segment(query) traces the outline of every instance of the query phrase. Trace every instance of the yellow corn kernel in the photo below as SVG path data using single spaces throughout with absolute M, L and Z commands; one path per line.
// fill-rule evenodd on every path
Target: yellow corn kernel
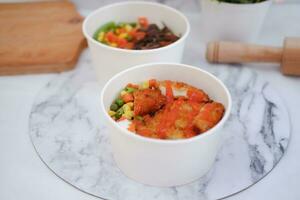
M 127 92 L 123 90 L 122 90 L 120 94 L 122 96 L 126 94 L 127 94 Z
M 100 32 L 98 35 L 98 39 L 97 37 L 98 41 L 102 42 L 104 39 L 105 32 L 104 34 L 104 32 Z
M 124 39 L 129 35 L 126 33 L 122 33 L 117 37 Z
M 129 109 L 133 109 L 133 104 L 134 106 L 133 102 L 130 102 L 128 103 L 125 104 L 127 105 L 131 108 Z
M 123 112 L 125 113 L 121 116 L 124 117 L 129 120 L 132 119 L 132 118 L 134 115 L 133 111 L 129 110 L 131 111 Z
M 132 30 L 132 26 L 128 24 L 126 24 L 125 29 L 128 33 L 129 32 Z
M 113 47 L 117 47 L 117 43 L 109 43 L 109 45 Z
M 131 111 L 131 107 L 127 104 L 124 104 L 122 107 L 124 111 L 124 113 L 129 112 L 127 111 Z
M 110 116 L 113 116 L 117 113 L 111 110 L 109 110 L 108 113 Z
M 146 82 L 143 82 L 140 86 L 141 89 L 148 89 L 149 87 L 149 81 L 144 81 Z

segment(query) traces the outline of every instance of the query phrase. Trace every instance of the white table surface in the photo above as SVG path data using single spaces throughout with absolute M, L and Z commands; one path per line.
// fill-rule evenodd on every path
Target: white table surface
M 68 199 L 77 200 L 92 200 L 97 198 L 84 193 L 76 189 L 63 181 L 50 171 L 37 155 L 32 145 L 28 136 L 28 121 L 29 113 L 37 92 L 50 80 L 57 74 L 48 74 L 46 75 L 34 75 L 20 76 L 0 77 L 0 199 L 7 200 L 25 199 L 36 200 Z M 289 147 L 286 154 L 274 170 L 262 180 L 250 188 L 227 199 L 232 200 L 236 200 L 240 199 L 247 200 L 253 199 L 260 200 L 266 199 L 279 200 L 285 199 L 292 200 L 300 199 L 300 192 L 299 188 L 300 180 L 300 161 L 298 153 L 300 152 L 300 108 L 299 104 L 300 100 L 300 78 L 285 77 L 278 72 L 278 66 L 266 65 L 262 67 L 252 67 L 264 78 L 270 81 L 284 99 L 290 112 L 292 128 L 292 136 Z M 285 5 L 274 5 L 268 14 L 259 42 L 264 44 L 281 45 L 284 36 L 300 36 L 300 5 L 294 4 L 287 4 Z

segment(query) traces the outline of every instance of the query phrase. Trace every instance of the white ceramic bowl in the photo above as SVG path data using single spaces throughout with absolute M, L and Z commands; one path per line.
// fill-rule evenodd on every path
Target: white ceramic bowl
M 272 3 L 272 0 L 269 0 L 258 3 L 238 4 L 233 3 L 221 2 L 210 0 L 199 0 L 201 5 L 201 10 L 202 30 L 201 35 L 202 40 L 207 42 L 212 41 L 216 41 L 227 40 L 234 41 L 249 42 L 254 41 L 257 37 L 263 24 L 266 15 L 269 8 Z
M 231 97 L 225 85 L 219 79 L 207 72 L 198 68 L 182 64 L 164 63 L 152 63 L 134 67 L 121 72 L 110 79 L 104 87 L 101 94 L 101 112 L 104 112 L 105 117 L 109 130 L 111 144 L 115 161 L 121 170 L 129 177 L 142 183 L 157 186 L 173 186 L 185 184 L 197 179 L 204 175 L 210 168 L 214 161 L 222 139 L 222 127 L 229 115 L 231 108 Z M 117 96 L 118 92 L 128 83 L 138 83 L 152 78 L 159 80 L 167 80 L 182 81 L 204 90 L 214 100 L 220 102 L 225 106 L 226 110 L 222 120 L 214 127 L 205 133 L 188 139 L 174 140 L 164 140 L 148 138 L 133 133 L 118 125 L 107 113 L 111 104 Z
M 142 2 L 124 2 L 109 5 L 98 9 L 85 18 L 83 25 L 83 33 L 87 39 L 89 48 L 91 52 L 93 63 L 100 85 L 102 85 L 108 81 L 108 79 L 117 73 L 131 66 L 152 62 L 181 62 L 185 42 L 190 30 L 190 26 L 186 17 L 178 11 L 174 9 L 158 3 Z M 102 25 L 110 21 L 121 22 L 135 22 L 139 16 L 144 16 L 148 18 L 151 23 L 155 23 L 160 26 L 163 26 L 162 22 L 168 26 L 175 34 L 180 36 L 180 39 L 173 43 L 167 46 L 150 50 L 129 50 L 111 47 L 100 43 L 93 39 L 94 32 Z

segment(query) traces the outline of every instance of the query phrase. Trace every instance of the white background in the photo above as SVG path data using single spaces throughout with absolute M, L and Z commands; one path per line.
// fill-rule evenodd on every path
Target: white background
M 96 200 L 97 198 L 86 194 L 76 189 L 54 175 L 38 157 L 32 145 L 28 136 L 28 119 L 30 110 L 35 97 L 38 91 L 50 80 L 57 75 L 51 74 L 46 75 L 15 76 L 11 77 L 0 77 L 0 200 L 65 200 L 69 199 L 76 200 Z M 241 199 L 246 200 L 263 200 L 267 199 L 278 200 L 295 200 L 300 199 L 300 156 L 299 158 L 300 146 L 300 78 L 294 78 L 282 76 L 276 69 L 262 68 L 257 68 L 258 73 L 269 81 L 277 88 L 278 92 L 284 99 L 291 114 L 292 130 L 292 137 L 288 151 L 276 168 L 266 177 L 254 186 L 232 197 L 228 198 L 230 200 L 237 200 Z M 267 20 L 266 28 L 269 35 L 265 35 L 261 38 L 264 42 L 272 44 L 281 44 L 282 38 L 279 34 L 296 35 L 300 36 L 300 29 L 294 26 L 300 26 L 300 19 L 297 24 L 289 25 L 289 21 L 280 21 L 280 19 L 288 19 L 287 15 L 300 17 L 300 5 L 288 4 L 289 5 L 274 6 L 269 14 L 272 14 L 272 25 L 281 23 L 282 29 L 273 28 Z M 84 5 L 88 8 L 95 3 L 107 3 L 108 1 L 98 1 L 94 0 L 90 3 L 77 1 L 77 5 Z M 168 4 L 181 5 L 175 1 L 167 0 Z M 185 11 L 188 12 L 189 7 L 185 7 Z M 195 11 L 199 8 L 193 8 Z M 275 35 L 279 37 L 270 37 Z

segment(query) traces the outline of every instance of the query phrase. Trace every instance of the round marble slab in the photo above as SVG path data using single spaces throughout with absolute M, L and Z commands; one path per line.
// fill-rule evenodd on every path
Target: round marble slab
M 285 106 L 281 99 L 269 83 L 259 78 L 255 72 L 246 69 L 222 66 L 216 67 L 202 67 L 218 76 L 229 88 L 233 98 L 233 108 L 232 113 L 224 128 L 226 138 L 213 167 L 207 175 L 192 183 L 178 187 L 164 188 L 146 186 L 129 179 L 118 169 L 113 159 L 108 138 L 108 133 L 99 107 L 100 95 L 101 90 L 95 80 L 89 59 L 86 52 L 81 58 L 75 71 L 61 74 L 47 84 L 39 93 L 33 106 L 30 116 L 30 137 L 35 148 L 40 157 L 51 170 L 57 175 L 80 190 L 104 199 L 117 200 L 137 199 L 142 200 L 159 199 L 163 200 L 184 199 L 194 200 L 205 199 L 220 199 L 234 194 L 249 187 L 257 182 L 270 172 L 280 160 L 286 150 L 290 136 L 290 127 L 289 116 Z

